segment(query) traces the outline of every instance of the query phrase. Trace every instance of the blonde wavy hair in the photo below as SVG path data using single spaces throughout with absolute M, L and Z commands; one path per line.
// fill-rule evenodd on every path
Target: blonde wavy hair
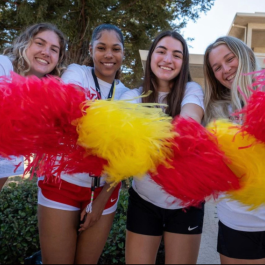
M 35 36 L 40 33 L 46 31 L 53 31 L 59 38 L 60 50 L 58 63 L 57 64 L 53 71 L 48 74 L 52 74 L 50 75 L 60 76 L 65 68 L 66 54 L 66 48 L 67 42 L 66 38 L 62 32 L 54 25 L 49 23 L 39 23 L 33 25 L 29 27 L 18 36 L 13 42 L 12 46 L 4 50 L 4 54 L 8 56 L 12 62 L 15 72 L 23 76 L 30 70 L 30 63 L 26 55 L 26 51 L 32 42 Z
M 238 39 L 230 36 L 226 36 L 219 38 L 213 43 L 207 47 L 204 57 L 204 62 L 205 92 L 205 96 L 204 103 L 205 107 L 204 124 L 208 123 L 212 120 L 218 118 L 225 118 L 229 117 L 229 107 L 230 105 L 233 111 L 242 109 L 242 108 L 246 103 L 246 98 L 239 93 L 238 86 L 247 98 L 252 94 L 249 88 L 253 82 L 254 75 L 244 75 L 244 74 L 259 70 L 256 57 L 255 57 L 254 53 L 245 43 Z M 238 59 L 238 67 L 234 81 L 230 90 L 224 86 L 216 79 L 209 61 L 209 56 L 212 50 L 220 45 L 226 45 Z

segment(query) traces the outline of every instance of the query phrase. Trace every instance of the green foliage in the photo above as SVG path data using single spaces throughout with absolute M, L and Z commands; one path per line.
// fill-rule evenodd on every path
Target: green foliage
M 0 192 L 0 264 L 23 264 L 26 257 L 31 255 L 39 249 L 39 242 L 37 224 L 37 186 L 36 181 L 28 181 L 24 180 L 18 184 L 14 182 L 12 182 Z
M 125 245 L 126 223 L 126 219 L 128 204 L 128 193 L 127 189 L 123 189 L 122 191 L 121 189 L 120 197 L 117 210 L 115 216 L 112 228 L 111 230 L 104 249 L 100 259 L 100 264 L 125 264 Z
M 0 264 L 23 264 L 25 258 L 30 256 L 40 249 L 37 225 L 37 185 L 35 181 L 28 181 L 24 180 L 18 184 L 14 182 L 12 182 L 0 192 Z M 126 218 L 128 202 L 128 193 L 127 189 L 123 189 L 120 194 L 120 198 L 117 210 L 111 231 L 100 259 L 100 263 L 104 264 L 117 263 L 125 263 L 125 244 L 126 222 Z
M 13 39 L 27 26 L 34 23 L 46 21 L 56 24 L 68 37 L 69 41 L 68 52 L 68 62 L 73 63 L 86 64 L 89 59 L 88 49 L 93 28 L 102 23 L 111 23 L 118 26 L 123 31 L 125 38 L 125 59 L 123 69 L 122 81 L 129 87 L 135 87 L 139 85 L 143 76 L 143 72 L 139 53 L 139 49 L 148 49 L 152 40 L 157 33 L 161 31 L 170 29 L 179 30 L 183 28 L 190 19 L 194 21 L 198 18 L 201 12 L 207 12 L 212 6 L 215 0 L 122 0 L 16 0 L 0 0 L 0 50 L 11 44 Z

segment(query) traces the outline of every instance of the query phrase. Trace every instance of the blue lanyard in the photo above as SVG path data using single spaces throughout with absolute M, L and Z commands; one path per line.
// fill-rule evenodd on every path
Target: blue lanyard
M 100 88 L 98 81 L 98 80 L 95 74 L 94 69 L 92 69 L 92 74 L 96 88 L 97 94 L 98 95 L 98 99 L 101 99 L 102 98 Z M 115 80 L 114 80 L 111 87 L 108 97 L 108 99 L 112 98 L 114 89 L 114 86 Z

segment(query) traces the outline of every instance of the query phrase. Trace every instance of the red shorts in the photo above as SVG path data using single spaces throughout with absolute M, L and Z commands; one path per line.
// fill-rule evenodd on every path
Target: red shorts
M 90 203 L 91 199 L 91 188 L 79 186 L 62 180 L 58 180 L 50 178 L 47 180 L 39 180 L 38 185 L 40 189 L 38 203 L 45 206 L 65 210 L 70 210 L 68 207 L 64 208 L 63 205 L 72 206 L 72 210 L 83 210 Z M 116 210 L 119 197 L 120 188 L 122 187 L 120 182 L 114 189 L 111 196 L 105 206 L 104 210 L 113 209 L 104 214 L 108 214 Z M 102 190 L 103 187 L 97 187 L 94 192 L 94 201 Z

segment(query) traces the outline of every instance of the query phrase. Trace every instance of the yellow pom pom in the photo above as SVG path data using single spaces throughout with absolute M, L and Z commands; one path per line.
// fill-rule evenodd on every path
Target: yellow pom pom
M 227 197 L 233 200 L 237 200 L 246 205 L 249 206 L 249 211 L 265 204 L 265 165 L 264 161 L 265 157 L 265 145 L 262 143 L 258 143 L 254 137 L 240 132 L 240 126 L 223 120 L 219 120 L 212 123 L 207 126 L 208 130 L 212 132 L 217 138 L 220 149 L 223 150 L 231 162 L 228 166 L 240 179 L 240 181 L 242 188 L 238 190 L 227 193 Z
M 96 101 L 88 101 L 86 105 L 88 107 L 85 114 L 78 122 L 77 130 L 79 135 L 78 144 L 88 149 L 91 154 L 101 157 L 107 160 L 108 164 L 104 169 L 107 176 L 107 181 L 117 183 L 124 179 L 134 176 L 141 177 L 149 171 L 155 171 L 157 165 L 162 162 L 170 155 L 169 142 L 166 140 L 175 136 L 172 130 L 171 118 L 164 114 L 160 108 L 153 108 L 151 104 L 135 104 L 123 101 L 112 101 L 98 100 Z

